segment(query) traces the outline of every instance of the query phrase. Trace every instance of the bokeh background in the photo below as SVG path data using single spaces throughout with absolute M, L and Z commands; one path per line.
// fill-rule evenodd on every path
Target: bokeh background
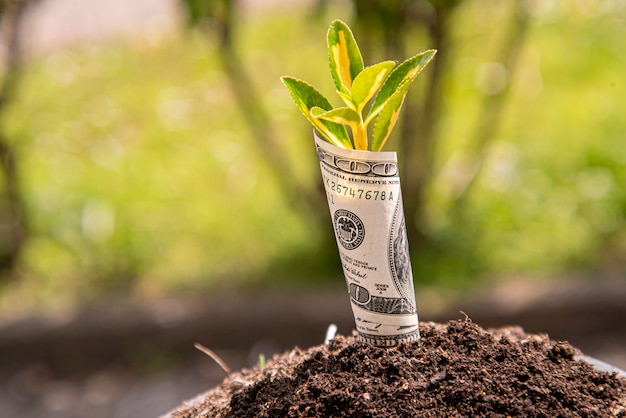
M 253 362 L 257 355 L 322 340 L 328 321 L 346 324 L 340 331 L 348 334 L 351 319 L 308 123 L 299 113 L 279 79 L 284 74 L 307 80 L 337 104 L 328 70 L 325 36 L 329 22 L 338 17 L 352 25 L 366 63 L 406 58 L 426 49 L 438 48 L 437 57 L 412 88 L 388 149 L 399 152 L 418 304 L 422 319 L 453 320 L 461 309 L 483 325 L 517 324 L 571 341 L 614 364 L 626 367 L 624 332 L 626 283 L 626 81 L 626 2 L 618 0 L 395 0 L 391 1 L 257 0 L 89 0 L 2 0 L 2 77 L 0 81 L 0 326 L 0 415 L 41 416 L 154 416 L 220 381 L 220 370 L 192 347 L 191 341 L 203 341 L 239 367 Z

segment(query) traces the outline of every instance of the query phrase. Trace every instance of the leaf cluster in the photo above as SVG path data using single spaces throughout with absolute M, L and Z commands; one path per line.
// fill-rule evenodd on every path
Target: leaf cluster
M 281 80 L 291 94 L 298 108 L 314 127 L 320 136 L 330 143 L 341 148 L 374 151 L 380 151 L 388 139 L 397 121 L 400 110 L 409 88 L 412 83 L 435 55 L 436 50 L 427 50 L 408 59 L 398 65 L 395 61 L 385 61 L 366 67 L 354 36 L 348 25 L 340 20 L 336 20 L 331 23 L 327 35 L 330 70 L 339 96 L 345 106 L 334 108 L 320 92 L 306 82 L 289 76 L 283 76 Z M 373 126 L 370 139 L 368 133 L 369 125 Z

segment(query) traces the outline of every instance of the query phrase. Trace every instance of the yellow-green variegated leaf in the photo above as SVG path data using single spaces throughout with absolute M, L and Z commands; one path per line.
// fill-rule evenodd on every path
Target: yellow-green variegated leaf
M 323 113 L 316 109 L 312 109 L 312 113 L 315 118 L 346 125 L 351 129 L 353 135 L 354 149 L 367 150 L 367 139 L 365 130 L 359 113 L 348 107 L 344 107 L 338 108 Z
M 367 125 L 383 108 L 391 97 L 397 93 L 401 86 L 410 85 L 415 79 L 434 57 L 436 50 L 428 50 L 408 59 L 402 63 L 391 72 L 380 89 L 373 102 L 368 115 L 365 121 Z
M 370 151 L 380 151 L 388 139 L 398 119 L 399 113 L 408 90 L 408 86 L 390 97 L 379 112 L 373 127 Z
M 348 107 L 342 107 L 327 111 L 323 113 L 319 113 L 319 110 L 316 109 L 315 114 L 315 118 L 324 120 L 336 123 L 347 125 L 360 122 L 360 115 L 354 110 Z
M 357 112 L 361 112 L 370 99 L 377 93 L 396 64 L 394 61 L 384 61 L 366 68 L 361 71 L 356 77 L 353 82 L 351 94 L 352 101 L 356 107 Z
M 281 80 L 289 91 L 297 106 L 301 112 L 327 142 L 340 147 L 348 149 L 352 148 L 352 144 L 346 129 L 342 124 L 338 124 L 331 121 L 323 120 L 313 117 L 310 111 L 313 108 L 320 108 L 326 111 L 332 110 L 332 106 L 326 98 L 313 87 L 309 84 L 301 80 L 296 79 L 292 77 L 281 77 Z
M 362 57 L 359 49 L 352 32 L 348 26 L 340 20 L 334 20 L 330 26 L 327 35 L 327 42 L 329 54 L 329 61 L 331 74 L 336 86 L 337 90 L 349 94 L 351 90 L 353 81 L 362 70 L 364 66 Z
M 349 94 L 344 93 L 340 91 L 335 91 L 338 95 L 344 102 L 347 106 L 356 111 L 357 111 L 357 108 L 353 100 L 352 101 L 352 96 Z

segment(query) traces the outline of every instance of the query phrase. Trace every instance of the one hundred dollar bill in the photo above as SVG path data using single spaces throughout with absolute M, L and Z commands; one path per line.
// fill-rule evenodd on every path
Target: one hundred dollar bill
M 419 331 L 412 272 L 409 253 L 396 152 L 374 152 L 343 149 L 330 144 L 315 136 L 315 142 L 319 158 L 321 171 L 340 257 L 360 340 L 379 346 L 394 346 L 401 342 L 419 341 Z

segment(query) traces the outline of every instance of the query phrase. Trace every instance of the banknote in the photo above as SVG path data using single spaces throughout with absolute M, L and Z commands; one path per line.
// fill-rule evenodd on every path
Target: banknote
M 419 340 L 418 320 L 406 229 L 396 152 L 373 152 L 341 149 L 315 136 L 315 142 L 335 236 L 359 337 L 363 341 L 380 346 L 394 346 L 401 342 Z

